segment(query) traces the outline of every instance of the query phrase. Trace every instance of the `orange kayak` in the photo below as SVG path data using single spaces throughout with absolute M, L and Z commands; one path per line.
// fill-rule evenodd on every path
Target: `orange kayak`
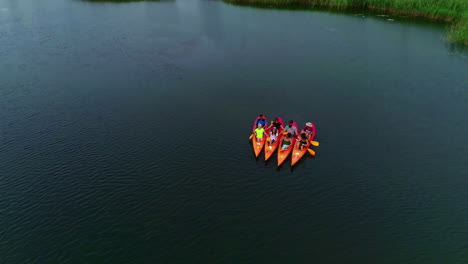
M 294 149 L 292 155 L 291 166 L 294 166 L 298 161 L 302 159 L 303 155 L 304 156 L 311 144 L 310 141 L 311 141 L 315 138 L 316 130 L 315 126 L 312 127 L 313 131 L 312 132 L 309 140 L 307 140 L 307 146 L 305 147 L 301 150 L 295 147 L 294 145 Z
M 278 161 L 277 163 L 279 167 L 286 159 L 292 151 L 294 147 L 296 141 L 296 137 L 293 135 L 291 142 L 291 144 L 288 148 L 284 150 L 279 145 L 278 157 Z M 297 131 L 299 131 L 296 122 L 294 122 L 293 126 L 295 126 Z
M 263 140 L 261 141 L 257 141 L 257 139 L 254 133 L 254 131 L 257 127 L 257 121 L 259 118 L 258 116 L 257 118 L 254 122 L 252 132 L 254 135 L 252 139 L 252 144 L 254 152 L 256 157 L 258 157 L 262 150 L 265 144 L 266 138 L 266 133 L 264 133 Z M 266 116 L 265 119 L 265 124 L 267 124 Z
M 273 154 L 276 150 L 278 146 L 282 136 L 282 129 L 280 128 L 278 132 L 278 134 L 277 138 L 274 143 L 265 142 L 265 161 L 267 161 Z M 284 128 L 284 125 L 283 120 L 279 117 L 278 116 L 278 120 Z M 271 127 L 267 130 L 267 134 L 266 132 L 267 137 L 270 135 Z

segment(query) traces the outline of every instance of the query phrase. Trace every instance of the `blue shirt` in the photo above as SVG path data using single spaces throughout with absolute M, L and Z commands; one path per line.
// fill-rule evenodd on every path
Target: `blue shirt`
M 266 121 L 267 120 L 263 119 L 264 120 L 260 119 L 258 120 L 257 120 L 256 124 L 259 125 L 257 124 L 262 124 L 262 127 L 265 127 L 266 123 Z

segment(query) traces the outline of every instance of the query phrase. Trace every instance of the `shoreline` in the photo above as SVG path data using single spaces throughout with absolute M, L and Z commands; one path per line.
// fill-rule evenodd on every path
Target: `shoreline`
M 405 9 L 399 9 L 391 6 L 383 7 L 373 4 L 369 4 L 364 0 L 363 0 L 361 4 L 340 4 L 333 2 L 337 0 L 223 0 L 224 2 L 237 5 L 255 6 L 260 7 L 284 8 L 291 7 L 314 8 L 341 11 L 352 11 L 350 10 L 363 11 L 388 15 L 407 16 L 405 17 L 412 19 L 423 19 L 431 21 L 436 21 L 440 22 L 451 23 L 447 37 L 447 40 L 452 43 L 468 45 L 468 9 L 464 11 L 452 16 L 432 14 L 416 9 L 409 10 Z

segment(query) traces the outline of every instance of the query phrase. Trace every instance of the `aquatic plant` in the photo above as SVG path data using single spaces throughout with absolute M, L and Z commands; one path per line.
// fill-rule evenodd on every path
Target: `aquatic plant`
M 448 39 L 453 42 L 458 42 L 468 44 L 468 0 L 224 0 L 225 2 L 241 4 L 248 4 L 264 6 L 279 6 L 284 7 L 293 6 L 320 7 L 336 9 L 342 10 L 347 9 L 353 9 L 368 10 L 388 14 L 401 15 L 411 17 L 418 17 L 433 20 L 451 22 L 452 24 L 449 33 Z
M 464 14 L 466 14 L 466 18 L 462 18 L 458 23 L 455 23 L 451 26 L 450 31 L 449 37 L 448 37 L 451 42 L 458 43 L 462 43 L 468 45 L 468 12 Z

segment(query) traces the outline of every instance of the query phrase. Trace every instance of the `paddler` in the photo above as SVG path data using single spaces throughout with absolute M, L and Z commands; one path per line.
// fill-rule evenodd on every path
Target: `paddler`
M 290 135 L 297 136 L 298 134 L 298 132 L 296 128 L 293 124 L 295 123 L 293 122 L 295 121 L 291 120 L 289 121 L 289 125 L 285 127 L 286 132 L 292 134 Z
M 306 147 L 307 147 L 308 142 L 308 138 L 306 134 L 306 133 L 302 132 L 304 133 L 301 133 L 300 140 L 297 141 L 296 146 L 297 149 L 301 150 Z
M 254 132 L 256 136 L 256 140 L 260 142 L 263 141 L 263 136 L 265 131 L 262 125 L 263 124 L 259 124 L 256 126 L 258 126 L 254 131 Z
M 258 124 L 256 125 L 261 124 L 263 128 L 264 127 L 266 126 L 266 119 L 263 114 L 260 114 L 257 119 L 256 124 Z
M 273 120 L 275 121 L 271 121 L 271 125 L 267 128 L 275 127 L 277 130 L 284 129 L 281 123 L 279 122 L 279 118 L 277 117 Z
M 270 140 L 269 139 L 269 144 L 274 144 L 276 142 L 279 130 L 278 132 L 278 129 L 276 127 L 272 127 L 269 132 L 269 136 Z
M 285 134 L 287 135 L 281 138 L 280 146 L 281 144 L 281 149 L 284 150 L 289 148 L 290 145 L 291 147 L 292 141 L 292 137 L 291 133 L 287 133 L 289 134 Z
M 313 123 L 309 122 L 305 123 L 306 127 L 302 129 L 301 134 L 304 133 L 306 133 L 307 137 L 307 139 L 310 139 L 310 137 L 313 131 L 313 125 L 314 127 Z
M 287 134 L 286 135 L 286 136 L 282 138 L 280 144 L 281 142 L 280 146 L 281 144 L 281 149 L 284 150 L 288 149 L 291 144 L 292 144 L 292 135 L 293 134 L 289 133 Z

